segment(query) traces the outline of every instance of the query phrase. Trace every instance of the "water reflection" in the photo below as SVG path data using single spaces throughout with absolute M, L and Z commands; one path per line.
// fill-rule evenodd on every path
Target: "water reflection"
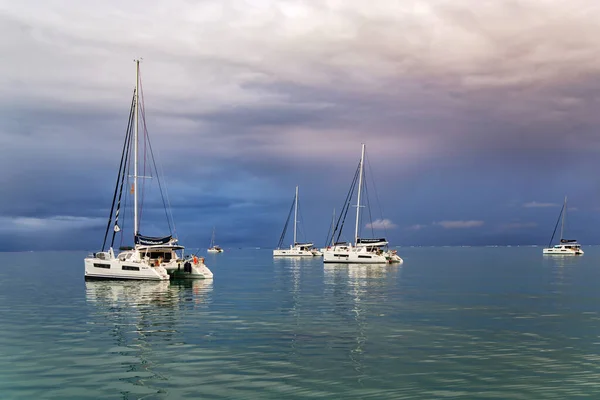
M 211 300 L 212 280 L 182 280 L 173 282 L 165 281 L 154 282 L 146 281 L 85 281 L 86 301 L 93 306 L 87 325 L 101 337 L 108 334 L 113 347 L 100 352 L 110 356 L 111 360 L 118 365 L 113 372 L 119 374 L 119 380 L 125 384 L 121 392 L 126 399 L 130 393 L 147 396 L 166 393 L 162 385 L 170 378 L 159 372 L 165 361 L 161 354 L 166 345 L 180 345 L 186 342 L 184 332 L 186 323 L 185 315 L 188 310 L 194 311 L 198 306 L 205 307 Z
M 364 370 L 365 354 L 365 349 L 368 343 L 369 319 L 375 316 L 373 310 L 385 301 L 390 285 L 396 285 L 395 280 L 401 267 L 397 265 L 375 264 L 348 264 L 326 263 L 324 267 L 325 294 L 333 295 L 336 314 L 343 317 L 354 330 L 354 342 L 349 351 L 349 357 L 357 374 L 357 379 L 360 383 L 367 375 Z

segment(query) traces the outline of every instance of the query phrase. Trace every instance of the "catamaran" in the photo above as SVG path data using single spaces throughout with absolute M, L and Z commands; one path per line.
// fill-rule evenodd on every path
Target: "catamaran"
M 360 238 L 359 231 L 361 216 L 361 196 L 363 189 L 364 169 L 365 145 L 362 143 L 361 156 L 360 161 L 352 183 L 351 188 L 347 196 L 339 218 L 331 237 L 332 244 L 325 249 L 324 253 L 324 263 L 331 263 L 371 264 L 394 263 L 401 263 L 404 261 L 398 256 L 396 251 L 387 249 L 388 241 L 384 238 Z M 354 243 L 339 241 L 346 214 L 358 179 L 358 185 L 354 239 Z M 337 241 L 333 239 L 337 232 Z
M 296 186 L 294 201 L 291 209 L 283 229 L 277 249 L 273 250 L 273 256 L 277 257 L 280 256 L 292 257 L 315 256 L 321 256 L 322 254 L 319 250 L 313 247 L 313 243 L 297 243 L 297 229 L 298 207 L 298 186 Z M 292 210 L 294 210 L 294 225 L 293 242 L 289 248 L 282 248 L 291 215 Z
M 220 246 L 216 245 L 215 244 L 215 229 L 213 226 L 213 229 L 211 241 L 210 246 L 207 250 L 208 253 L 221 253 L 224 251 Z
M 552 235 L 548 247 L 543 249 L 543 255 L 583 255 L 584 253 L 576 239 L 564 239 L 564 229 L 567 210 L 567 197 L 565 196 L 564 202 Z M 554 238 L 559 221 L 561 221 L 561 226 L 560 239 L 558 244 L 552 246 L 552 242 Z
M 170 275 L 191 278 L 212 279 L 213 275 L 201 258 L 194 256 L 184 258 L 184 248 L 172 234 L 160 237 L 142 236 L 139 230 L 140 214 L 141 210 L 138 193 L 140 189 L 139 179 L 148 177 L 139 175 L 139 141 L 138 134 L 141 112 L 143 124 L 144 155 L 146 155 L 146 144 L 152 159 L 155 171 L 156 165 L 146 128 L 143 101 L 140 90 L 141 85 L 139 60 L 136 60 L 136 83 L 130 110 L 127 130 L 112 204 L 101 251 L 88 255 L 85 259 L 85 278 L 147 280 L 168 280 Z M 121 231 L 121 240 L 124 240 L 119 223 L 122 196 L 125 188 L 130 184 L 127 178 L 132 178 L 131 194 L 133 195 L 133 246 L 120 246 L 121 253 L 115 254 L 114 247 L 116 234 Z M 131 165 L 130 154 L 133 146 L 133 176 L 128 175 Z M 112 225 L 112 239 L 109 246 L 107 240 Z M 163 195 L 162 188 L 158 179 L 161 196 Z M 146 168 L 144 159 L 144 173 Z M 158 170 L 155 177 L 159 177 Z

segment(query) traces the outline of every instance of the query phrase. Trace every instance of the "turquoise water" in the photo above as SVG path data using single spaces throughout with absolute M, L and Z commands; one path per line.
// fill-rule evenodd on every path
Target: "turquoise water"
M 233 250 L 205 257 L 215 276 L 214 282 L 188 281 L 153 283 L 135 282 L 83 281 L 83 252 L 0 253 L 0 398 L 5 399 L 300 399 L 308 398 L 385 399 L 486 398 L 509 399 L 549 399 L 600 398 L 600 294 L 600 247 L 587 247 L 583 258 L 542 258 L 541 248 L 514 247 L 510 248 L 414 248 L 398 249 L 405 262 L 404 266 L 323 266 L 322 260 L 273 260 L 269 250 Z

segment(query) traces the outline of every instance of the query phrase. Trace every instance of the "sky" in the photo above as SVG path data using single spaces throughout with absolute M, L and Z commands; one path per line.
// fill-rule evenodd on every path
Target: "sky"
M 365 142 L 371 219 L 366 208 L 360 225 L 364 236 L 386 236 L 392 245 L 485 245 L 548 244 L 565 196 L 569 196 L 566 235 L 585 244 L 600 244 L 600 180 L 595 176 L 600 166 L 600 41 L 600 3 L 594 0 L 415 0 L 366 2 L 361 0 L 270 1 L 264 0 L 144 0 L 85 2 L 70 0 L 0 0 L 0 185 L 0 251 L 97 249 L 101 246 L 113 192 L 135 78 L 134 58 L 140 58 L 148 130 L 164 176 L 179 242 L 190 248 L 208 246 L 214 225 L 218 244 L 227 247 L 276 247 L 296 188 L 300 186 L 301 239 L 324 245 L 334 208 L 341 209 Z M 141 233 L 161 235 L 166 227 L 160 198 L 147 198 Z M 351 228 L 343 237 L 352 239 Z

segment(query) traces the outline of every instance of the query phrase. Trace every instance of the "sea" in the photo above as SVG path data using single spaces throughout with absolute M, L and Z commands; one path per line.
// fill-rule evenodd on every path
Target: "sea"
M 226 249 L 225 253 L 204 255 L 215 276 L 214 281 L 190 280 L 155 282 L 85 281 L 83 260 L 87 252 L 42 252 L 0 253 L 0 399 L 496 399 L 561 399 L 600 398 L 600 247 L 587 246 L 582 257 L 542 256 L 542 247 L 398 247 L 403 265 L 324 265 L 321 258 L 299 259 L 273 259 L 270 249 Z

